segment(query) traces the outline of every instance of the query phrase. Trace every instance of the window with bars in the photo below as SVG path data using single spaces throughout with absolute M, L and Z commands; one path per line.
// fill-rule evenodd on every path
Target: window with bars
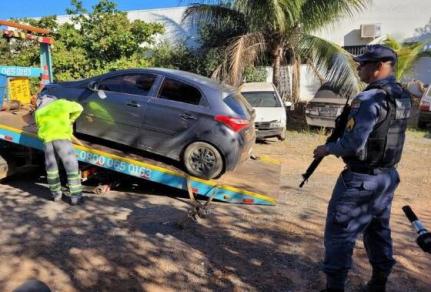
M 343 48 L 348 52 L 353 55 L 358 55 L 362 54 L 366 45 L 360 45 L 356 46 L 344 46 Z

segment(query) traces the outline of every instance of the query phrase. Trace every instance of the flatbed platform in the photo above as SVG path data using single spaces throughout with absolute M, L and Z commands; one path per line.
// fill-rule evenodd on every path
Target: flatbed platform
M 274 205 L 279 197 L 280 174 L 281 166 L 279 162 L 269 157 L 262 160 L 248 160 L 232 172 L 227 172 L 218 179 L 207 180 L 189 176 L 182 168 L 179 162 L 120 145 L 114 147 L 109 147 L 110 141 L 98 141 L 89 137 L 79 137 L 83 145 L 73 144 L 79 161 L 125 174 L 159 183 L 179 189 L 187 190 L 187 181 L 190 181 L 194 193 L 205 196 L 210 196 L 217 200 L 233 203 L 268 205 Z M 43 150 L 43 145 L 36 135 L 36 128 L 33 117 L 29 111 L 22 110 L 15 112 L 0 112 L 0 139 L 9 142 L 36 149 Z

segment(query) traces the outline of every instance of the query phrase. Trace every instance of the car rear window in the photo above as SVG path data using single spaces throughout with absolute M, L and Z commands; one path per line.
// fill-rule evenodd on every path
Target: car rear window
M 240 115 L 248 118 L 251 114 L 253 110 L 253 109 L 244 97 L 240 94 L 236 93 L 237 94 L 232 94 L 224 98 L 224 103 L 236 113 Z
M 281 107 L 281 104 L 275 92 L 242 92 L 243 95 L 247 100 L 253 107 Z

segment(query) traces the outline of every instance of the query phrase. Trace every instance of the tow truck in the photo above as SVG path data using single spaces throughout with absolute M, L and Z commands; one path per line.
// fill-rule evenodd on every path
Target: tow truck
M 150 155 L 141 155 L 128 150 L 122 150 L 107 143 L 83 140 L 79 143 L 75 143 L 74 147 L 78 160 L 82 162 L 81 166 L 86 170 L 89 166 L 143 179 L 179 189 L 188 191 L 190 198 L 194 203 L 196 212 L 203 209 L 199 202 L 195 198 L 196 194 L 208 197 L 207 204 L 214 199 L 231 203 L 267 205 L 275 205 L 278 197 L 280 170 L 280 163 L 269 157 L 262 157 L 256 160 L 249 160 L 238 167 L 235 171 L 226 173 L 220 178 L 216 180 L 207 180 L 190 176 L 180 167 L 173 162 L 157 159 Z M 37 137 L 32 109 L 30 104 L 24 104 L 17 109 L 0 111 L 0 179 L 8 177 L 34 165 L 41 164 L 40 159 L 43 154 L 43 144 Z M 6 30 L 2 33 L 7 37 L 19 37 L 38 41 L 41 46 L 41 86 L 48 83 L 52 82 L 52 62 L 50 46 L 53 42 L 52 38 L 17 33 L 13 31 Z M 46 34 L 50 31 L 27 25 L 23 25 L 8 21 L 0 21 L 0 25 L 10 26 L 30 32 Z M 110 188 L 96 188 L 96 193 L 100 193 Z M 81 171 L 82 175 L 87 171 Z
M 159 161 L 150 155 L 146 156 L 128 152 L 107 146 L 107 143 L 98 143 L 81 140 L 82 144 L 73 144 L 78 160 L 87 165 L 91 165 L 127 175 L 140 178 L 175 188 L 184 190 L 213 199 L 233 203 L 267 205 L 275 205 L 278 197 L 281 163 L 269 157 L 253 160 L 248 160 L 232 172 L 227 172 L 220 178 L 216 180 L 207 180 L 191 176 L 173 163 Z M 30 110 L 25 108 L 14 111 L 0 111 L 0 179 L 12 175 L 21 169 L 33 164 L 37 156 L 42 154 L 43 144 L 36 135 L 36 128 L 33 115 Z

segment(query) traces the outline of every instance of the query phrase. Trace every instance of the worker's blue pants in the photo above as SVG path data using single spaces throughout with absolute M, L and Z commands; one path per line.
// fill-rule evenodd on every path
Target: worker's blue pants
M 45 144 L 45 165 L 47 174 L 47 178 L 50 190 L 53 196 L 61 195 L 61 184 L 57 159 L 59 159 L 63 165 L 67 175 L 69 191 L 71 196 L 79 196 L 82 192 L 81 180 L 78 163 L 74 149 L 73 149 L 71 141 L 67 140 L 55 140 Z
M 400 181 L 398 173 L 395 168 L 371 175 L 353 172 L 349 170 L 344 170 L 338 179 L 328 206 L 324 238 L 325 250 L 325 257 L 322 270 L 327 274 L 327 284 L 328 288 L 343 289 L 348 271 L 351 267 L 353 250 L 357 236 L 363 231 L 363 240 L 369 260 L 374 270 L 378 270 L 389 274 L 395 262 L 393 258 L 391 232 L 389 224 L 392 200 L 394 192 Z

